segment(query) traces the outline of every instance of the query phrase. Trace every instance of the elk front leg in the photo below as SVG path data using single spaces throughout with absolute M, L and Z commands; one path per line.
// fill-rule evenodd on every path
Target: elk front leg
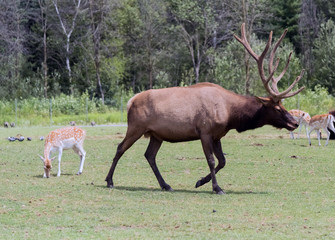
M 152 136 L 150 137 L 150 141 L 146 151 L 144 155 L 145 156 L 157 179 L 159 183 L 162 190 L 170 191 L 174 191 L 173 190 L 165 181 L 161 175 L 158 168 L 156 164 L 156 156 L 159 149 L 161 147 L 162 141 Z
M 213 142 L 213 149 L 214 153 L 218 160 L 218 164 L 215 169 L 215 174 L 221 169 L 225 166 L 226 162 L 226 159 L 225 159 L 220 140 L 217 140 Z M 203 178 L 198 181 L 197 182 L 195 187 L 197 188 L 207 183 L 211 180 L 211 174 L 208 174 L 207 176 Z
M 217 183 L 216 176 L 215 177 L 216 172 L 217 172 L 225 166 L 225 158 L 223 153 L 222 152 L 221 144 L 219 140 L 217 141 L 213 141 L 211 137 L 206 135 L 201 137 L 201 141 L 202 145 L 207 161 L 210 170 L 210 174 L 209 174 L 204 178 L 203 178 L 196 183 L 196 188 L 212 180 L 212 184 L 213 190 L 214 191 L 218 194 L 224 194 L 223 190 L 221 189 Z M 215 169 L 215 160 L 213 155 L 213 151 L 218 159 L 219 163 L 217 167 Z

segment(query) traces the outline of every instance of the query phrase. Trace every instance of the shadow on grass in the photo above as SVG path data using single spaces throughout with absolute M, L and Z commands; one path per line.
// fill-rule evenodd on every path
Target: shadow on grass
M 135 192 L 139 191 L 152 192 L 159 192 L 178 193 L 182 193 L 201 194 L 214 194 L 214 192 L 212 191 L 200 190 L 189 190 L 179 189 L 175 189 L 172 191 L 166 191 L 162 190 L 159 188 L 151 188 L 141 187 L 123 186 L 115 186 L 113 189 L 124 191 L 131 191 Z M 270 194 L 267 192 L 263 192 L 243 191 L 238 191 L 228 190 L 226 191 L 224 190 L 226 194 L 234 194 L 238 195 L 249 194 Z M 110 189 L 111 188 L 107 188 L 106 185 L 96 185 L 96 187 L 108 189 Z

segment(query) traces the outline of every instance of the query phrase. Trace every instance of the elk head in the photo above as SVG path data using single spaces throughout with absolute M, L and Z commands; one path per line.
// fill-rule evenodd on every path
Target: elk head
M 305 88 L 303 87 L 295 91 L 291 92 L 294 87 L 299 81 L 302 77 L 304 73 L 304 69 L 303 68 L 300 74 L 295 80 L 285 91 L 279 92 L 277 85 L 279 81 L 284 75 L 288 68 L 292 53 L 290 53 L 285 67 L 278 77 L 274 76 L 279 64 L 279 59 L 278 57 L 273 67 L 274 57 L 278 47 L 281 42 L 287 33 L 287 28 L 283 33 L 279 39 L 273 47 L 271 51 L 268 65 L 268 69 L 269 75 L 265 77 L 265 73 L 263 63 L 266 56 L 271 46 L 272 40 L 272 31 L 270 32 L 268 41 L 266 46 L 261 55 L 257 55 L 252 49 L 246 37 L 245 28 L 245 23 L 243 23 L 241 27 L 241 38 L 240 38 L 234 34 L 234 36 L 245 48 L 248 52 L 256 61 L 258 67 L 258 71 L 263 84 L 265 88 L 269 95 L 269 97 L 265 98 L 258 98 L 263 105 L 267 109 L 266 113 L 267 113 L 264 117 L 268 122 L 270 124 L 278 128 L 285 128 L 291 131 L 298 127 L 298 123 L 294 119 L 288 112 L 284 107 L 281 102 L 282 99 L 294 96 L 300 92 Z

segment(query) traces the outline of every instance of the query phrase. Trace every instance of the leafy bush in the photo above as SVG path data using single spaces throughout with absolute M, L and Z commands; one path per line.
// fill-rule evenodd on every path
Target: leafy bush
M 314 90 L 306 89 L 297 95 L 293 97 L 284 100 L 283 102 L 284 106 L 288 109 L 300 109 L 307 112 L 312 116 L 318 114 L 328 113 L 331 110 L 335 110 L 335 98 L 330 95 L 325 87 L 321 87 L 320 85 L 316 85 Z
M 90 99 L 87 92 L 78 97 L 69 96 L 62 94 L 58 97 L 50 99 L 39 99 L 34 97 L 27 99 L 12 101 L 0 101 L 0 123 L 9 122 L 16 122 L 16 125 L 22 126 L 37 125 L 48 125 L 52 124 L 59 125 L 67 125 L 71 121 L 75 121 L 79 124 L 88 124 L 92 121 L 94 121 L 98 124 L 105 124 L 119 122 L 126 122 L 126 104 L 128 100 L 132 95 L 129 91 L 118 98 L 123 100 L 114 100 L 114 106 L 102 105 L 98 99 Z

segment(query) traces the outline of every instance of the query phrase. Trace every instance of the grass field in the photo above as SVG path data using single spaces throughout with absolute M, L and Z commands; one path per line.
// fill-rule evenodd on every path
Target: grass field
M 315 137 L 310 148 L 306 138 L 291 140 L 287 131 L 266 127 L 241 134 L 231 131 L 222 141 L 227 160 L 227 166 L 217 174 L 218 183 L 228 194 L 218 195 L 212 193 L 210 183 L 196 189 L 194 188 L 196 181 L 208 174 L 209 170 L 199 141 L 172 144 L 164 143 L 157 157 L 157 164 L 166 181 L 176 191 L 172 192 L 161 191 L 157 181 L 143 155 L 149 140 L 142 138 L 131 147 L 120 160 L 114 175 L 115 189 L 107 189 L 104 180 L 112 161 L 117 145 L 124 136 L 127 127 L 84 127 L 87 131 L 87 138 L 84 146 L 87 153 L 83 174 L 79 176 L 75 175 L 79 167 L 79 159 L 72 150 L 63 152 L 62 175 L 57 179 L 57 162 L 53 163 L 52 176 L 48 179 L 42 179 L 43 169 L 42 163 L 36 154 L 42 154 L 44 142 L 37 139 L 55 128 L 33 128 L 0 129 L 0 239 L 335 239 L 335 141 L 330 141 L 329 145 L 318 147 Z M 18 134 L 33 138 L 32 142 L 8 142 L 6 138 Z

